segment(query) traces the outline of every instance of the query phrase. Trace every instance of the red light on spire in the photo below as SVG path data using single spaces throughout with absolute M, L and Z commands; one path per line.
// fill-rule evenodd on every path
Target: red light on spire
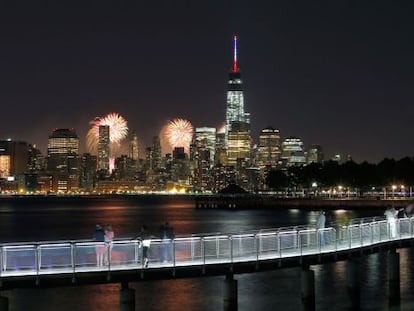
M 238 68 L 237 59 L 237 35 L 234 35 L 234 51 L 233 68 L 233 72 L 238 72 L 241 70 Z

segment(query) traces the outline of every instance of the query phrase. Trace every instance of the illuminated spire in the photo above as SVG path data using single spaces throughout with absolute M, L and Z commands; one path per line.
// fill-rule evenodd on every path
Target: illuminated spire
M 238 68 L 237 59 L 237 35 L 235 35 L 234 38 L 234 52 L 233 67 L 232 71 L 234 72 L 238 72 L 241 70 Z

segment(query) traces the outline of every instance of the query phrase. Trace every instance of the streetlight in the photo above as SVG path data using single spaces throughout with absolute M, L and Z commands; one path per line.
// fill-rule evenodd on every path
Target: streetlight
M 342 192 L 343 186 L 341 185 L 339 185 L 338 188 L 339 197 L 342 198 Z
M 395 198 L 395 191 L 397 187 L 396 185 L 392 185 L 392 196 L 394 200 Z

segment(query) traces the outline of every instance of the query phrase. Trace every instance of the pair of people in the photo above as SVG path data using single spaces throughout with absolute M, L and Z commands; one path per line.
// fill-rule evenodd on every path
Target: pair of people
M 112 248 L 112 242 L 114 238 L 114 232 L 111 225 L 106 225 L 104 229 L 101 224 L 97 224 L 95 228 L 94 241 L 101 242 L 95 245 L 96 258 L 97 266 L 100 267 L 104 265 L 108 265 Z

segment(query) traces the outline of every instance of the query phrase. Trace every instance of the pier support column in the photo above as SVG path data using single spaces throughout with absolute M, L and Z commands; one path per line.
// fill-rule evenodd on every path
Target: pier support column
M 347 259 L 347 269 L 346 267 L 347 275 L 347 290 L 350 302 L 350 306 L 349 310 L 360 310 L 360 260 L 357 258 Z
M 237 311 L 238 309 L 238 297 L 237 282 L 238 281 L 233 278 L 233 274 L 227 274 L 223 284 L 223 310 L 226 311 Z
M 3 296 L 0 296 L 0 311 L 8 311 L 8 298 Z
M 120 295 L 120 311 L 135 311 L 135 289 L 129 288 L 127 282 L 123 282 L 121 286 Z
M 400 260 L 399 253 L 397 253 L 395 249 L 394 249 L 389 252 L 388 257 L 388 277 L 389 299 L 389 306 L 398 306 L 400 303 Z
M 309 268 L 309 266 L 303 266 L 301 272 L 301 299 L 302 303 L 301 303 L 303 311 L 315 311 L 315 280 L 314 271 Z

